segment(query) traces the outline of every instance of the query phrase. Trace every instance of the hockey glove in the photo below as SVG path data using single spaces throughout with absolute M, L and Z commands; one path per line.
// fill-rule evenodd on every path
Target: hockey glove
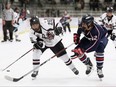
M 55 34 L 54 36 L 54 30 L 53 29 L 49 29 L 47 33 L 47 38 L 50 40 L 54 39 Z
M 80 41 L 80 36 L 76 33 L 74 33 L 73 36 L 73 40 L 75 44 L 78 44 Z
M 14 27 L 14 32 L 17 32 L 18 30 L 18 28 L 16 27 Z
M 45 43 L 42 41 L 40 41 L 38 42 L 33 45 L 34 47 L 34 48 L 38 49 L 42 49 L 45 48 Z
M 63 27 L 57 27 L 54 31 L 56 35 L 62 34 L 63 33 L 62 28 Z
M 114 41 L 116 37 L 114 33 L 112 33 L 110 39 Z
M 74 56 L 80 57 L 83 56 L 84 52 L 85 52 L 84 49 L 80 48 L 77 48 L 71 51 L 74 52 Z

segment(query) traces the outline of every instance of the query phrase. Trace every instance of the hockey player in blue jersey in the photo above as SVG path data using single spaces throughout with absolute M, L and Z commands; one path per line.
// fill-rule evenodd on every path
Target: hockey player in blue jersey
M 82 61 L 87 67 L 86 73 L 87 75 L 91 72 L 93 65 L 89 57 L 87 57 L 85 53 L 89 53 L 95 51 L 95 52 L 94 56 L 96 57 L 96 61 L 97 73 L 99 78 L 103 78 L 104 76 L 102 71 L 104 60 L 104 50 L 108 42 L 108 40 L 106 36 L 107 32 L 107 30 L 103 27 L 95 23 L 94 24 L 94 20 L 93 16 L 89 15 L 86 15 L 82 17 L 81 24 L 79 26 L 77 33 L 74 33 L 74 43 L 77 44 L 78 44 L 72 52 L 76 53 L 75 54 L 75 57 L 78 57 L 80 61 Z M 82 32 L 84 33 L 84 37 L 80 40 L 80 37 Z

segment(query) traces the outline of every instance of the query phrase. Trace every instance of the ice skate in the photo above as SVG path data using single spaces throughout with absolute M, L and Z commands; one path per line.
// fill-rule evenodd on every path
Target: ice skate
M 7 42 L 7 40 L 3 40 L 0 42 Z
M 13 42 L 13 39 L 8 40 L 11 42 Z
M 89 75 L 91 73 L 93 66 L 89 65 L 87 65 L 86 75 Z
M 38 75 L 38 71 L 33 71 L 32 75 L 31 73 L 32 80 L 36 79 L 37 75 Z
M 91 62 L 89 58 L 87 58 L 87 62 L 86 65 L 87 69 L 85 73 L 87 74 L 85 75 L 89 75 L 91 72 L 93 68 L 93 64 Z
M 104 77 L 102 70 L 103 69 L 97 69 L 97 72 L 98 76 L 102 82 L 102 78 Z
M 72 70 L 76 76 L 77 74 L 78 76 L 79 72 L 76 68 L 73 68 Z
M 16 39 L 17 43 L 18 42 L 22 41 L 20 39 Z

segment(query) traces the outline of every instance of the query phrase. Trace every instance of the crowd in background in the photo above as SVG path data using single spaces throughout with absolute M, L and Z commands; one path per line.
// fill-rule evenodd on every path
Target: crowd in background
M 68 7 L 73 6 L 74 8 L 74 10 L 84 10 L 86 6 L 84 5 L 88 5 L 88 9 L 92 11 L 101 11 L 99 10 L 105 11 L 107 6 L 113 6 L 114 10 L 116 10 L 116 0 L 103 0 L 101 3 L 101 0 L 89 0 L 89 2 L 87 3 L 85 3 L 85 0 L 59 0 L 59 2 L 55 2 L 58 0 L 10 0 L 11 4 L 13 4 L 17 1 L 19 6 L 21 9 L 24 8 L 26 9 L 26 7 L 31 7 L 33 4 L 33 6 L 36 5 L 40 8 L 43 8 L 45 3 L 46 4 L 47 4 L 54 7 L 50 8 L 48 8 L 44 9 L 44 11 L 45 15 L 43 16 L 46 16 L 51 17 L 49 16 L 56 17 L 60 17 L 61 13 L 60 9 L 56 8 L 55 9 L 55 5 L 59 4 L 63 5 L 67 5 L 67 7 L 70 6 Z M 3 4 L 6 0 L 2 0 L 2 6 L 3 5 Z M 4 6 L 1 7 L 3 8 L 1 9 L 3 9 Z

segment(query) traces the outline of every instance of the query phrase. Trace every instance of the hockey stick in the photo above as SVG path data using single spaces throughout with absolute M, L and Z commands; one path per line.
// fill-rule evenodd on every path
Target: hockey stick
M 21 56 L 16 60 L 10 64 L 5 68 L 1 71 L 4 71 L 16 62 L 28 53 L 34 49 L 33 47 L 32 49 L 31 49 Z
M 6 75 L 5 78 L 6 79 L 10 81 L 17 82 L 32 72 L 38 68 L 46 63 L 52 59 L 56 56 L 60 54 L 60 53 L 68 48 L 72 45 L 75 43 L 73 43 L 71 44 L 65 48 L 61 50 L 57 53 L 42 63 L 38 66 L 28 72 L 22 76 L 18 78 L 14 78 Z

